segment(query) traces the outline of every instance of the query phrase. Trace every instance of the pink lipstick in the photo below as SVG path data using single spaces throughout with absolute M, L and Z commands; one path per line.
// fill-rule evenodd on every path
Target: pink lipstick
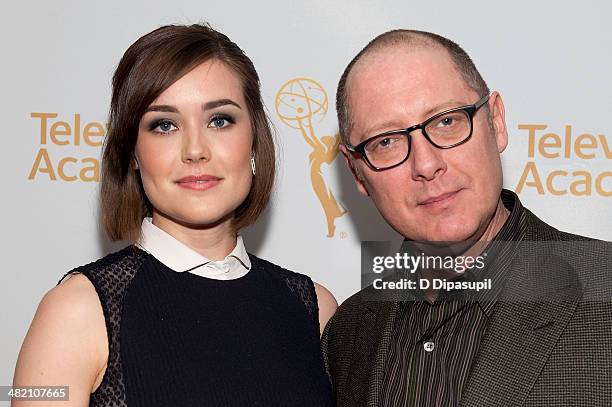
M 212 175 L 204 174 L 202 175 L 196 175 L 184 177 L 176 181 L 177 185 L 183 188 L 199 191 L 204 191 L 214 187 L 223 179 Z

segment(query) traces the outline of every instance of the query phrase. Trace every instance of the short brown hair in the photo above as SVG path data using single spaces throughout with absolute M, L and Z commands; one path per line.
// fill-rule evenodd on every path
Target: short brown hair
M 252 62 L 239 47 L 226 36 L 203 23 L 189 26 L 177 25 L 163 26 L 141 37 L 127 49 L 119 63 L 112 80 L 112 95 L 109 116 L 109 129 L 103 149 L 100 192 L 103 227 L 111 240 L 133 240 L 137 238 L 142 220 L 153 209 L 144 192 L 140 178 L 134 166 L 134 154 L 140 121 L 146 109 L 160 94 L 177 80 L 202 63 L 211 60 L 218 60 L 230 67 L 240 80 L 250 118 L 253 137 L 253 150 L 257 163 L 257 172 L 249 193 L 244 202 L 236 209 L 233 227 L 238 230 L 254 222 L 263 211 L 268 203 L 274 181 L 275 171 L 275 149 L 269 120 L 265 112 L 261 95 L 259 78 Z
M 402 29 L 398 29 L 383 33 L 372 40 L 354 57 L 344 70 L 338 85 L 336 96 L 336 106 L 340 133 L 343 141 L 348 142 L 349 135 L 351 128 L 350 108 L 347 97 L 347 79 L 354 65 L 366 54 L 391 46 L 408 46 L 412 45 L 423 46 L 437 46 L 447 51 L 453 63 L 467 85 L 481 96 L 490 93 L 489 88 L 467 53 L 456 43 L 440 35 L 423 31 Z

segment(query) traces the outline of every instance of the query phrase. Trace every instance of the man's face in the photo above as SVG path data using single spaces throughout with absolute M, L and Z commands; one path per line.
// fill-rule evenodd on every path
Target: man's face
M 503 104 L 499 95 L 495 92 L 488 102 L 494 130 L 490 129 L 485 106 L 474 115 L 472 137 L 465 144 L 446 150 L 436 148 L 425 139 L 420 130 L 412 132 L 412 148 L 408 160 L 395 168 L 379 171 L 372 170 L 361 156 L 349 157 L 349 152 L 342 146 L 342 150 L 353 171 L 359 191 L 371 197 L 384 218 L 398 232 L 409 239 L 429 241 L 460 241 L 480 238 L 487 228 L 499 201 L 502 184 L 502 174 L 499 154 L 506 148 L 507 140 Z M 396 47 L 374 52 L 363 57 L 354 67 L 349 77 L 347 90 L 352 122 L 349 144 L 356 145 L 370 137 L 386 131 L 404 128 L 420 123 L 435 114 L 448 109 L 473 104 L 483 96 L 470 89 L 456 70 L 445 50 L 419 48 L 411 50 Z

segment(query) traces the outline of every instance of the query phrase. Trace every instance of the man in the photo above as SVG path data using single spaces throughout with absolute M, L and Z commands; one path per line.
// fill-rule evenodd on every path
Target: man
M 372 285 L 345 301 L 325 329 L 323 347 L 339 406 L 612 406 L 612 309 L 609 292 L 610 244 L 563 233 L 547 225 L 522 206 L 516 194 L 502 189 L 501 154 L 509 141 L 500 93 L 490 91 L 469 57 L 457 44 L 435 34 L 397 29 L 374 38 L 348 65 L 338 85 L 337 105 L 343 153 L 361 193 L 370 197 L 386 221 L 408 241 L 467 242 L 466 254 L 474 242 L 497 242 L 496 255 L 477 278 L 492 280 L 492 288 L 470 300 L 445 300 L 445 293 L 430 290 L 408 301 L 377 301 Z M 500 242 L 513 242 L 510 247 Z

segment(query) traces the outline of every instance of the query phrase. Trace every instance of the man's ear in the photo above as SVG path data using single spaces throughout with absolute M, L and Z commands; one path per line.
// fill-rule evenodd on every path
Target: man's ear
M 505 118 L 505 108 L 500 94 L 496 91 L 491 94 L 489 101 L 489 108 L 497 145 L 498 151 L 500 154 L 506 149 L 508 142 L 508 136 Z
M 370 196 L 366 186 L 365 180 L 363 176 L 360 172 L 358 168 L 353 164 L 355 164 L 351 155 L 352 153 L 346 149 L 346 147 L 342 144 L 340 144 L 339 148 L 343 156 L 345 161 L 349 168 L 352 174 L 359 192 L 365 196 Z

